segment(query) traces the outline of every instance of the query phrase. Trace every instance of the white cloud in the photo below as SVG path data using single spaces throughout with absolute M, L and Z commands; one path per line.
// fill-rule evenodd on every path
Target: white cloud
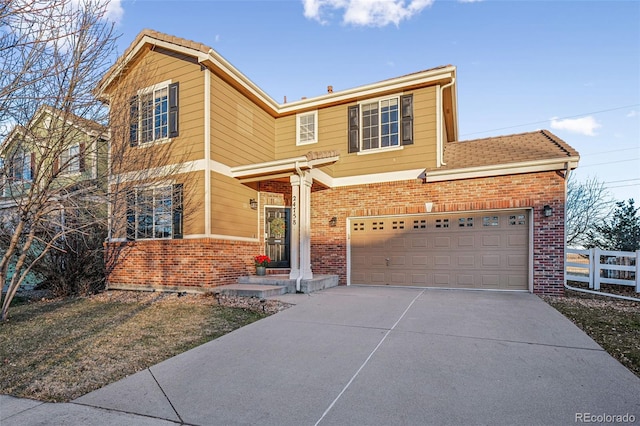
M 302 0 L 304 8 L 304 17 L 315 20 L 323 24 L 328 24 L 328 20 L 327 16 L 331 17 L 334 10 L 339 10 L 343 11 L 343 23 L 358 26 L 367 26 L 382 27 L 391 24 L 398 25 L 402 21 L 410 18 L 419 13 L 425 8 L 431 6 L 434 0 L 318 0 Z
M 639 112 L 635 110 L 631 110 L 627 115 L 626 113 L 626 117 L 629 118 L 635 117 L 639 115 L 638 113 Z
M 121 0 L 109 0 L 107 6 L 106 11 L 105 18 L 114 22 L 118 25 L 120 23 L 124 14 L 124 10 L 121 4 Z
M 458 2 L 463 3 L 473 3 L 485 1 L 483 0 L 458 0 Z
M 594 136 L 596 135 L 594 131 L 602 126 L 591 116 L 581 117 L 583 118 L 569 119 L 561 119 L 559 120 L 555 117 L 551 119 L 551 128 L 558 130 L 565 130 L 571 132 L 590 136 Z

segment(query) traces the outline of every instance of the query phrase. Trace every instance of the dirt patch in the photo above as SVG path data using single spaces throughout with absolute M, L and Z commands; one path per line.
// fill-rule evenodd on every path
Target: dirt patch
M 640 302 L 636 302 L 610 298 L 605 296 L 591 295 L 567 290 L 565 297 L 544 297 L 544 300 L 568 318 L 584 331 L 610 354 L 640 378 Z
M 274 300 L 261 300 L 256 298 L 220 297 L 187 294 L 110 291 L 95 296 L 59 299 L 41 299 L 24 302 L 12 308 L 9 321 L 0 324 L 0 393 L 41 400 L 58 402 L 71 400 L 232 331 L 245 325 L 287 308 L 287 304 Z

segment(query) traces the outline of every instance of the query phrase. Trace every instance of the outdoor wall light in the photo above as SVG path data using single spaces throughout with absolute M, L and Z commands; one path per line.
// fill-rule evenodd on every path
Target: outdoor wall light
M 249 202 L 251 209 L 256 210 L 257 210 L 258 206 L 258 202 L 254 199 L 252 197 Z
M 329 222 L 329 226 L 332 227 L 336 227 L 337 225 L 337 216 L 336 218 L 335 216 L 331 218 Z
M 546 204 L 543 208 L 543 213 L 545 217 L 549 217 L 552 216 L 553 210 L 551 206 L 547 205 Z

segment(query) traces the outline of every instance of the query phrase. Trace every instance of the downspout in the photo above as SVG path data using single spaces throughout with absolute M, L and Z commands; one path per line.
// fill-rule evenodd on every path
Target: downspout
M 443 121 L 442 117 L 438 122 L 438 134 L 439 132 L 438 139 L 439 144 L 438 155 L 438 162 L 440 166 L 444 166 L 448 165 L 444 162 L 444 141 L 442 140 L 443 130 L 442 132 Z M 444 90 L 445 89 L 454 85 L 456 80 L 453 76 L 451 82 L 445 85 L 440 87 L 440 96 L 441 104 L 439 110 L 439 113 L 443 114 L 443 111 L 440 111 L 443 107 L 442 102 Z
M 614 298 L 619 299 L 637 302 L 640 302 L 640 298 L 637 298 L 602 292 L 593 290 L 583 289 L 567 285 L 566 274 L 566 265 L 565 265 L 563 273 L 565 275 L 564 280 L 564 288 L 567 289 L 578 292 L 602 296 L 606 296 Z M 567 161 L 565 169 L 565 199 L 566 201 L 566 190 L 567 186 L 566 184 L 568 181 L 571 170 Z M 565 202 L 565 238 L 564 257 L 566 263 L 566 235 L 567 231 L 566 226 L 566 215 L 567 207 Z
M 302 247 L 301 242 L 300 244 L 301 238 L 300 238 L 301 234 L 302 233 L 298 232 L 298 261 L 299 265 L 298 270 L 298 276 L 296 279 L 296 293 L 301 292 L 301 281 L 303 277 L 303 270 L 301 261 Z M 296 160 L 295 164 L 295 168 L 298 175 L 300 179 L 300 185 L 302 185 L 303 172 L 299 166 L 299 162 Z M 298 215 L 298 221 L 297 226 L 300 227 L 300 207 L 297 213 Z M 298 205 L 300 206 L 300 197 L 298 197 Z

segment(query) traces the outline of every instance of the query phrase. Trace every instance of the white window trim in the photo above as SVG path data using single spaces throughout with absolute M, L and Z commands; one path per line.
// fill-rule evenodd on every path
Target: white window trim
M 159 238 L 158 237 L 146 238 L 137 238 L 138 226 L 138 212 L 137 208 L 138 192 L 153 189 L 151 190 L 161 189 L 169 187 L 172 191 L 175 180 L 165 180 L 167 181 L 156 182 L 152 184 L 135 186 L 134 188 L 136 204 L 136 210 L 135 217 L 136 215 L 134 235 L 137 237 L 132 241 L 143 241 L 164 240 L 168 240 L 173 239 L 173 222 L 172 225 L 172 236 Z M 155 208 L 154 213 L 155 215 Z M 173 205 L 172 208 L 173 211 Z
M 402 93 L 398 93 L 385 96 L 374 98 L 365 99 L 358 102 L 359 126 L 359 149 L 356 155 L 364 155 L 399 150 L 405 149 L 402 144 L 400 130 L 402 125 L 401 108 L 401 101 Z M 381 147 L 369 149 L 363 149 L 363 142 L 364 133 L 363 129 L 363 116 L 362 105 L 370 104 L 376 102 L 377 102 L 379 107 L 380 101 L 391 99 L 396 99 L 398 103 L 398 145 L 396 146 Z M 380 133 L 377 137 L 380 138 Z
M 142 133 L 142 119 L 140 99 L 141 96 L 149 93 L 153 93 L 155 90 L 165 88 L 169 89 L 169 85 L 174 82 L 170 79 L 138 90 L 136 94 L 138 97 L 138 142 L 135 148 L 142 149 L 150 146 L 154 146 L 160 144 L 170 143 L 172 139 L 168 136 L 164 138 L 156 139 L 147 142 L 143 142 L 141 137 Z
M 64 165 L 66 166 L 64 170 L 61 174 L 65 176 L 72 177 L 81 175 L 82 172 L 79 170 L 80 166 L 80 154 L 81 156 L 80 147 L 80 143 L 76 143 L 78 144 L 71 145 L 64 149 L 67 151 L 68 156 L 70 151 L 73 147 L 78 147 L 78 153 L 76 159 L 78 166 L 78 171 L 70 171 L 69 168 L 72 162 L 71 159 L 70 161 L 71 156 L 67 157 L 70 159 L 65 164 L 62 160 L 62 153 L 58 160 L 61 166 Z
M 318 110 L 302 113 L 298 113 L 296 116 L 296 146 L 301 146 L 306 145 L 313 144 L 318 142 Z M 300 122 L 301 118 L 313 115 L 314 119 L 314 136 L 313 140 L 308 141 L 304 141 L 304 142 L 300 140 Z

